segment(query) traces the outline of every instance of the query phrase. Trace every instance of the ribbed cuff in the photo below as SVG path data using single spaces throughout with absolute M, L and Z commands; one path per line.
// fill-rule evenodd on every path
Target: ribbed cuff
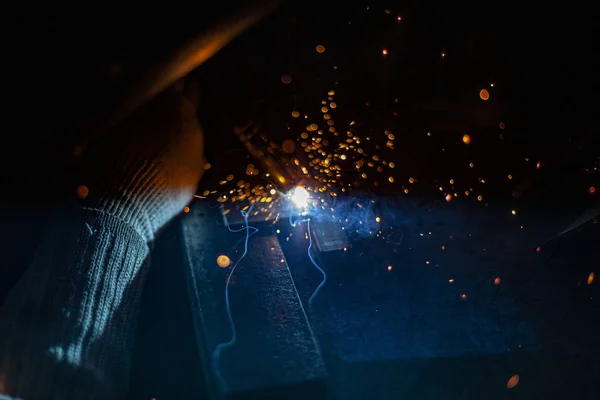
M 87 210 L 61 217 L 52 231 L 47 234 L 36 252 L 33 263 L 8 296 L 0 314 L 0 387 L 5 394 L 26 399 L 115 399 L 124 398 L 127 392 L 134 335 L 145 273 L 144 263 L 150 253 L 145 239 L 128 224 L 115 217 L 98 211 Z
M 134 156 L 124 156 L 115 164 L 112 172 L 108 171 L 99 184 L 93 181 L 89 183 L 89 197 L 79 203 L 83 209 L 100 211 L 115 217 L 128 224 L 148 242 L 153 241 L 155 232 L 172 216 L 166 208 L 173 200 L 166 198 L 167 188 L 159 158 L 155 160 L 142 159 Z

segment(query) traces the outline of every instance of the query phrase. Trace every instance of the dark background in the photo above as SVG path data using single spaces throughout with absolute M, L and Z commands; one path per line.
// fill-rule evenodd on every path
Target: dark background
M 348 4 L 327 0 L 323 2 L 288 2 L 257 26 L 238 39 L 194 74 L 202 83 L 202 103 L 199 112 L 207 131 L 210 155 L 217 155 L 220 149 L 232 146 L 231 124 L 258 118 L 271 138 L 286 136 L 292 108 L 304 113 L 316 110 L 324 93 L 335 86 L 339 97 L 338 121 L 356 120 L 368 130 L 402 132 L 404 137 L 435 127 L 440 132 L 469 130 L 472 135 L 498 125 L 501 120 L 517 135 L 512 139 L 522 152 L 549 154 L 565 145 L 567 135 L 576 140 L 591 136 L 594 104 L 593 73 L 596 68 L 593 46 L 594 29 L 587 12 L 576 7 L 563 8 L 523 7 L 521 3 L 427 2 Z M 11 99 L 7 119 L 17 132 L 6 137 L 8 147 L 15 141 L 26 148 L 10 157 L 19 163 L 17 178 L 23 170 L 34 176 L 52 169 L 55 160 L 47 159 L 78 136 L 87 118 L 102 109 L 113 90 L 139 76 L 139 72 L 167 54 L 183 39 L 206 28 L 207 24 L 239 5 L 234 2 L 211 4 L 176 4 L 157 7 L 98 5 L 83 9 L 71 8 L 15 12 L 11 17 L 12 34 L 6 38 L 10 50 L 8 84 Z M 489 102 L 481 102 L 475 93 L 495 82 Z M 295 79 L 291 85 L 281 85 L 280 76 L 288 73 Z M 320 55 L 314 51 L 316 44 L 324 44 L 328 51 Z M 390 51 L 387 57 L 380 56 L 382 47 Z M 404 17 L 401 23 L 394 23 L 397 15 Z M 442 61 L 441 51 L 449 55 Z

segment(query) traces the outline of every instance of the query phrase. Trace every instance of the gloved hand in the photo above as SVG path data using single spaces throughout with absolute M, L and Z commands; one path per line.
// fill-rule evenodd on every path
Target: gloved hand
M 82 199 L 80 205 L 85 209 L 98 210 L 117 217 L 130 225 L 148 242 L 154 239 L 156 232 L 183 209 L 192 198 L 203 172 L 203 135 L 196 118 L 195 100 L 197 91 L 178 84 L 141 108 L 111 131 L 89 146 L 82 156 L 82 165 L 79 182 L 78 196 Z
M 89 150 L 81 154 L 78 195 L 82 211 L 68 209 L 51 222 L 51 229 L 43 237 L 27 270 L 9 294 L 0 312 L 0 393 L 30 399 L 44 398 L 53 399 L 124 399 L 127 391 L 136 324 L 149 252 L 148 242 L 152 241 L 157 231 L 182 210 L 192 198 L 203 171 L 203 135 L 196 119 L 195 106 L 175 86 L 137 111 L 117 127 L 89 145 Z

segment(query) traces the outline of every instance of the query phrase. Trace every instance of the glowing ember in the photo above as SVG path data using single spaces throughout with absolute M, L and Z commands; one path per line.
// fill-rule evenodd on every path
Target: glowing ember
M 226 255 L 219 255 L 217 258 L 217 263 L 219 267 L 224 268 L 228 267 L 231 263 L 231 262 L 230 258 Z
M 519 379 L 519 375 L 515 374 L 508 380 L 506 387 L 510 389 L 515 387 L 519 383 L 520 377 Z
M 89 194 L 89 190 L 87 186 L 83 185 L 81 185 L 77 187 L 76 194 L 78 198 L 82 200 L 86 198 Z

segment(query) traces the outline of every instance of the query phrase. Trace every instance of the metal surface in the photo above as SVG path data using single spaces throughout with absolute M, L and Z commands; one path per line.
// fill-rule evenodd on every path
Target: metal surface
M 311 232 L 319 251 L 324 252 L 335 251 L 347 249 L 352 247 L 350 242 L 347 238 L 344 230 L 341 229 L 339 224 L 327 220 L 325 221 L 317 221 L 311 222 Z
M 237 333 L 237 340 L 234 345 L 223 350 L 219 359 L 219 371 L 226 384 L 223 388 L 216 379 L 208 379 L 212 398 L 311 399 L 325 398 L 326 369 L 317 344 L 277 238 L 265 229 L 250 238 L 248 252 L 236 268 L 229 287 L 231 311 Z M 213 371 L 212 354 L 217 345 L 231 339 L 231 330 L 227 322 L 224 291 L 226 280 L 231 268 L 219 268 L 215 258 L 220 254 L 228 254 L 233 265 L 240 257 L 244 248 L 244 232 L 232 233 L 226 230 L 218 209 L 198 205 L 182 219 L 182 228 L 187 276 L 200 352 L 207 372 Z

